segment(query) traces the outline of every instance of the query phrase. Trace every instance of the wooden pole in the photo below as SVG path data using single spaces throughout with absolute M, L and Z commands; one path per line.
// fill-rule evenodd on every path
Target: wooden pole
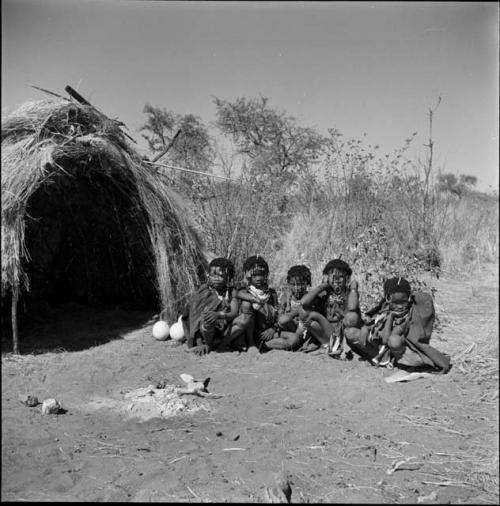
M 33 85 L 28 85 L 31 87 L 38 90 L 51 95 L 62 99 L 69 102 L 69 99 L 58 94 L 37 86 Z
M 75 90 L 70 86 L 68 84 L 65 88 L 65 90 L 69 95 L 80 103 L 84 105 L 86 105 L 96 108 L 93 106 L 83 97 Z
M 12 297 L 11 318 L 12 326 L 13 348 L 13 354 L 19 354 L 18 326 L 17 317 L 17 306 L 19 294 L 19 287 L 16 283 L 12 288 Z
M 237 182 L 237 180 L 223 176 L 218 175 L 205 172 L 192 170 L 180 167 L 154 162 L 152 162 L 144 160 L 143 163 L 145 163 L 176 170 L 207 176 L 221 179 L 226 180 Z

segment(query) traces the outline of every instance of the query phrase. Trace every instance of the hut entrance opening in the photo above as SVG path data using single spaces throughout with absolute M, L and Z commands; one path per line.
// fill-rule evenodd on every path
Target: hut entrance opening
M 51 180 L 41 185 L 28 201 L 26 227 L 26 244 L 29 260 L 26 265 L 30 286 L 27 300 L 31 302 L 44 301 L 53 304 L 72 302 L 100 308 L 121 307 L 127 309 L 157 308 L 158 298 L 155 284 L 154 257 L 148 233 L 148 220 L 132 181 L 118 174 L 109 175 L 84 165 L 79 167 L 68 167 L 68 172 L 59 171 Z

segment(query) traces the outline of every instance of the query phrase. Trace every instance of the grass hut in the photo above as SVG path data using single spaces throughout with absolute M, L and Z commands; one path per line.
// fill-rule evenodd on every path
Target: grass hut
M 147 164 L 131 146 L 119 122 L 109 118 L 89 104 L 62 97 L 27 103 L 2 119 L 2 305 L 12 297 L 12 325 L 14 337 L 14 352 L 18 352 L 17 337 L 17 300 L 73 301 L 94 306 L 127 304 L 164 310 L 169 319 L 173 319 L 184 303 L 186 295 L 198 284 L 205 262 L 200 241 L 190 224 L 186 207 L 156 167 Z

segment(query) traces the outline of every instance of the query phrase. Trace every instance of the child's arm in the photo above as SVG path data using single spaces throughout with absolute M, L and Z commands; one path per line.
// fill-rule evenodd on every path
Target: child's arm
M 393 327 L 393 313 L 389 312 L 384 326 L 380 334 L 381 336 L 382 342 L 383 344 L 387 344 L 389 338 L 392 333 Z
M 381 310 L 385 301 L 386 300 L 382 297 L 377 304 L 367 311 L 366 310 L 365 314 L 367 317 L 371 317 L 373 316 Z
M 428 338 L 420 315 L 415 314 L 415 305 L 411 309 L 412 312 L 410 316 L 406 321 L 401 327 L 401 331 L 400 335 L 408 336 L 412 342 L 419 341 L 424 341 Z
M 279 296 L 278 314 L 281 315 L 289 313 L 291 311 L 291 307 L 290 303 L 292 295 L 289 289 L 285 288 L 281 293 L 280 298 Z
M 290 312 L 291 310 L 291 302 L 292 296 L 291 291 L 287 289 L 285 293 L 285 298 L 286 296 L 285 303 L 285 312 Z
M 314 302 L 318 295 L 322 292 L 330 289 L 330 285 L 326 282 L 327 283 L 323 283 L 312 289 L 301 298 L 300 302 L 305 308 L 309 309 Z
M 237 292 L 237 298 L 243 301 L 251 303 L 256 303 L 261 304 L 261 301 L 256 297 L 250 294 L 247 290 L 243 289 L 242 289 Z
M 232 295 L 230 303 L 230 308 L 228 312 L 222 311 L 218 312 L 218 316 L 223 319 L 229 322 L 231 322 L 238 314 L 239 310 L 239 306 L 236 289 L 233 289 Z
M 299 309 L 293 309 L 295 310 L 291 310 L 286 313 L 289 318 L 292 319 L 299 316 Z
M 278 309 L 279 303 L 278 299 L 278 295 L 275 289 L 273 288 L 269 288 L 268 290 L 270 294 L 270 296 L 268 302 L 270 304 L 276 309 Z

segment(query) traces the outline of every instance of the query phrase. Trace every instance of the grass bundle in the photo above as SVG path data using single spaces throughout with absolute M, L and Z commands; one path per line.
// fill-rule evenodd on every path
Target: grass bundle
M 187 207 L 157 170 L 148 166 L 130 146 L 120 123 L 105 116 L 92 106 L 61 98 L 27 103 L 2 119 L 2 298 L 17 291 L 37 297 L 65 300 L 71 295 L 92 304 L 113 303 L 125 298 L 131 302 L 149 303 L 156 301 L 169 318 L 174 318 L 182 306 L 185 295 L 199 283 L 205 263 L 201 240 L 192 228 Z

